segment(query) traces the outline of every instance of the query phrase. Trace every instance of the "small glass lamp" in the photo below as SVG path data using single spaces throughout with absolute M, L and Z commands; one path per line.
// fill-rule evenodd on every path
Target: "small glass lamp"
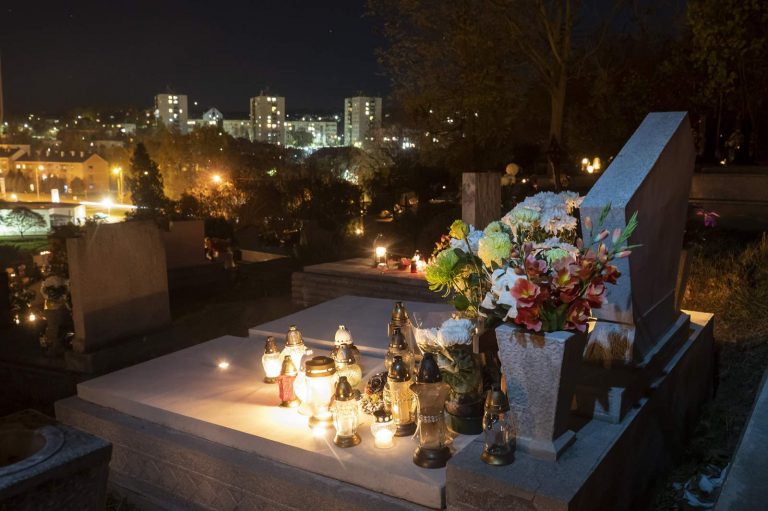
M 348 380 L 348 384 L 355 388 L 361 382 L 362 378 L 362 370 L 359 364 L 356 363 L 350 344 L 342 344 L 336 348 L 335 353 L 333 358 L 335 363 L 337 378 L 339 381 L 343 376 Z
M 311 353 L 305 346 L 301 332 L 297 329 L 295 325 L 291 325 L 286 335 L 286 343 L 284 348 L 281 353 L 281 357 L 290 356 L 292 359 L 294 366 L 297 368 L 301 367 L 302 357 Z
M 396 301 L 391 314 L 391 318 L 388 327 L 387 335 L 390 336 L 394 333 L 394 328 L 400 328 L 402 332 L 403 330 L 408 324 L 408 315 L 405 307 L 402 301 Z
M 394 438 L 396 430 L 396 426 L 392 419 L 392 414 L 388 411 L 384 409 L 374 411 L 374 421 L 371 425 L 371 431 L 374 437 L 374 447 L 381 449 L 386 449 L 394 446 Z
M 395 327 L 392 334 L 389 339 L 389 343 L 387 352 L 385 356 L 384 365 L 386 370 L 389 371 L 395 356 L 400 356 L 403 360 L 410 371 L 412 371 L 414 364 L 414 359 L 404 335 L 403 334 L 400 327 Z
M 298 372 L 290 356 L 286 356 L 283 360 L 280 374 L 277 379 L 279 391 L 279 396 L 281 400 L 280 407 L 296 408 L 299 404 L 299 401 L 296 395 L 294 387 L 294 383 L 297 376 Z
M 276 383 L 281 371 L 282 361 L 281 354 L 277 347 L 276 342 L 274 337 L 268 336 L 265 342 L 265 350 L 261 360 L 265 372 L 264 383 Z
M 387 250 L 384 238 L 382 234 L 378 234 L 375 239 L 373 245 L 373 267 L 381 269 L 386 269 L 387 265 Z
M 401 356 L 395 356 L 388 372 L 387 379 L 387 387 L 393 420 L 396 426 L 396 436 L 410 436 L 416 431 L 415 412 L 415 407 L 416 403 L 415 396 L 410 389 L 411 379 L 410 371 L 406 364 Z
M 334 362 L 331 358 L 323 356 L 317 356 L 309 360 L 305 364 L 306 382 L 307 387 L 306 390 L 307 400 L 312 414 L 309 420 L 309 427 L 313 429 L 324 429 L 329 428 L 333 425 L 332 414 L 329 408 L 334 392 L 334 376 L 336 371 Z
M 514 456 L 514 450 L 515 432 L 511 417 L 508 399 L 504 392 L 497 387 L 487 393 L 483 420 L 484 440 L 484 449 L 481 455 L 481 460 L 488 464 L 500 466 L 512 463 Z
M 447 430 L 444 413 L 444 405 L 450 391 L 450 386 L 442 381 L 440 371 L 432 353 L 426 353 L 421 363 L 416 382 L 409 386 L 418 399 L 418 414 L 419 446 L 414 453 L 413 460 L 416 465 L 426 468 L 440 468 L 445 466 L 451 454 L 448 444 Z
M 336 434 L 333 440 L 336 445 L 340 447 L 351 447 L 360 443 L 361 439 L 357 432 L 359 423 L 360 407 L 353 391 L 352 386 L 345 376 L 340 376 L 335 388 L 334 401 L 332 408 L 333 418 L 333 423 L 336 430 Z
M 355 363 L 360 363 L 360 353 L 358 348 L 354 344 L 351 333 L 344 325 L 339 325 L 334 337 L 334 347 L 331 353 L 331 357 L 335 359 L 335 354 L 341 345 L 349 345 L 353 356 L 355 360 Z

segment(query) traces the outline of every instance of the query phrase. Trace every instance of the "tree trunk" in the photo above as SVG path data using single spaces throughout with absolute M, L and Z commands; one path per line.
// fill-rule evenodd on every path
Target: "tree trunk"
M 556 192 L 561 191 L 561 179 L 562 141 L 566 88 L 567 82 L 565 69 L 562 69 L 558 81 L 557 88 L 550 92 L 551 108 L 550 131 L 550 142 L 554 140 L 560 153 L 559 155 L 555 156 L 551 154 L 549 160 L 550 171 L 554 181 L 554 187 Z

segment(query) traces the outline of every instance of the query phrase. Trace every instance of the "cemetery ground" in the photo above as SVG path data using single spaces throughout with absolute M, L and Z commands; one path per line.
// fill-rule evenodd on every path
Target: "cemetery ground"
M 743 233 L 716 228 L 704 231 L 697 241 L 691 244 L 693 254 L 688 285 L 683 304 L 684 309 L 712 311 L 716 318 L 715 326 L 718 366 L 715 397 L 706 407 L 682 457 L 665 481 L 660 481 L 654 509 L 665 510 L 681 509 L 679 485 L 706 472 L 707 465 L 725 466 L 732 456 L 752 407 L 762 377 L 768 365 L 768 238 L 765 234 Z M 292 313 L 300 308 L 291 301 L 289 272 L 265 286 L 259 276 L 232 273 L 223 285 L 190 293 L 179 293 L 171 295 L 172 328 L 182 333 L 185 341 L 178 349 L 227 334 L 245 336 L 249 327 Z M 110 496 L 107 509 L 131 510 L 132 506 L 118 496 Z M 39 403 L 13 403 L 20 408 L 34 406 L 51 415 L 53 403 L 41 407 Z

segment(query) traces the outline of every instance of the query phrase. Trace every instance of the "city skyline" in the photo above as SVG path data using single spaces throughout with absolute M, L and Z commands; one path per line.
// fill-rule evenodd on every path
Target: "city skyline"
M 59 114 L 75 108 L 116 106 L 146 108 L 148 99 L 160 92 L 187 93 L 201 108 L 215 106 L 223 111 L 244 111 L 242 99 L 261 93 L 291 97 L 294 111 L 338 111 L 340 98 L 363 94 L 387 96 L 388 82 L 380 73 L 374 49 L 380 44 L 370 19 L 363 16 L 365 8 L 363 0 L 343 0 L 322 5 L 312 2 L 270 2 L 259 6 L 234 1 L 210 11 L 209 4 L 173 0 L 160 3 L 140 1 L 121 9 L 120 15 L 108 14 L 94 2 L 87 1 L 71 6 L 46 1 L 33 6 L 15 5 L 2 8 L 4 17 L 25 21 L 6 25 L 0 37 L 0 54 L 2 59 L 6 116 L 34 112 Z M 56 84 L 57 94 L 50 94 L 52 79 Z

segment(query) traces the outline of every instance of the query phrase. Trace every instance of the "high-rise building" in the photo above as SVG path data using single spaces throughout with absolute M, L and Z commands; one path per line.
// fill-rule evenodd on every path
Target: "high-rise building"
M 154 114 L 156 122 L 164 124 L 168 128 L 177 130 L 182 133 L 186 133 L 188 128 L 188 104 L 187 95 L 177 94 L 159 94 L 155 96 L 155 107 Z
M 262 95 L 260 96 L 252 97 L 250 101 L 250 117 L 252 128 L 253 140 L 280 145 L 285 145 L 285 97 Z
M 333 147 L 339 145 L 338 126 L 338 122 L 333 118 L 314 118 L 305 116 L 298 119 L 287 120 L 285 123 L 286 137 L 286 145 L 317 147 Z M 306 139 L 302 139 L 300 132 L 307 133 Z
M 362 147 L 365 144 L 372 141 L 373 131 L 381 127 L 382 109 L 382 98 L 378 97 L 368 97 L 358 96 L 356 97 L 346 98 L 344 104 L 344 144 L 348 146 Z

